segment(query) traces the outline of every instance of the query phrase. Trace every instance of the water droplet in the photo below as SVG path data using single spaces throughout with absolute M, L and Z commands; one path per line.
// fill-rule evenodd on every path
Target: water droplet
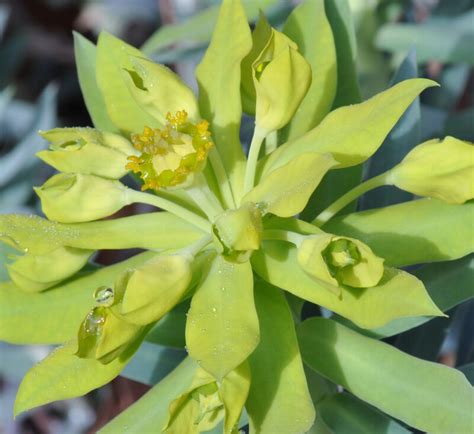
M 218 312 L 217 311 L 216 307 L 212 307 L 212 312 L 214 313 Z
M 109 306 L 113 305 L 114 301 L 114 290 L 111 288 L 106 286 L 102 286 L 98 288 L 97 288 L 93 296 L 97 303 L 101 306 L 109 307 Z
M 93 335 L 99 335 L 106 320 L 104 312 L 102 308 L 95 308 L 89 312 L 84 321 L 84 329 L 86 333 Z

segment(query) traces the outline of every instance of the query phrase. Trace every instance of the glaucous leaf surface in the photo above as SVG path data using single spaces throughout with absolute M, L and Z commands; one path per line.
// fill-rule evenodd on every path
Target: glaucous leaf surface
M 348 433 L 355 434 L 410 434 L 411 432 L 395 421 L 385 415 L 376 409 L 359 400 L 348 393 L 338 393 L 327 398 L 317 406 L 318 413 L 334 434 L 344 434 Z
M 298 336 L 303 358 L 308 365 L 336 383 L 341 385 L 363 400 L 377 407 L 386 413 L 420 430 L 434 433 L 459 432 L 469 432 L 473 421 L 472 405 L 474 398 L 474 390 L 463 374 L 456 370 L 443 365 L 424 361 L 408 355 L 385 343 L 363 336 L 332 320 L 321 318 L 313 318 L 304 322 L 298 329 Z

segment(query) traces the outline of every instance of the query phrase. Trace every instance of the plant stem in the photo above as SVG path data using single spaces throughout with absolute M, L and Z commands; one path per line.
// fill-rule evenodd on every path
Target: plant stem
M 271 132 L 266 136 L 265 143 L 265 154 L 267 155 L 274 151 L 277 147 L 278 143 L 278 133 L 276 130 Z
M 315 225 L 319 227 L 323 225 L 345 207 L 363 194 L 371 190 L 381 186 L 386 185 L 386 180 L 388 172 L 386 172 L 360 184 L 339 198 L 317 216 L 312 222 Z
M 193 184 L 189 187 L 185 189 L 187 194 L 205 213 L 208 217 L 210 221 L 214 221 L 215 217 L 224 211 L 218 199 L 210 189 L 204 176 L 202 173 L 197 173 L 194 180 Z
M 254 134 L 251 142 L 249 151 L 247 164 L 244 181 L 244 194 L 250 191 L 254 186 L 256 170 L 261 146 L 265 137 L 267 133 L 255 126 Z
M 275 229 L 271 229 L 267 230 L 264 230 L 262 234 L 262 240 L 273 240 L 286 241 L 291 243 L 297 246 L 299 246 L 304 239 L 305 235 L 290 231 Z
M 212 237 L 209 235 L 207 235 L 202 238 L 198 240 L 194 243 L 177 251 L 176 254 L 190 255 L 194 257 L 200 251 L 210 243 L 212 242 Z
M 142 203 L 152 205 L 167 211 L 183 219 L 208 233 L 211 233 L 211 225 L 209 221 L 189 210 L 167 199 L 154 195 L 129 189 L 127 192 L 129 203 Z
M 229 178 L 217 148 L 213 148 L 209 153 L 208 157 L 215 175 L 222 197 L 224 204 L 223 204 L 226 209 L 230 208 L 234 208 L 236 204 L 232 190 L 230 184 Z

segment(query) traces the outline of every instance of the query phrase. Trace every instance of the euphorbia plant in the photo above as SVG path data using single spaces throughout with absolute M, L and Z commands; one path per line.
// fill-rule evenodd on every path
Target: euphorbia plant
M 323 1 L 308 0 L 293 11 L 282 31 L 276 30 L 261 16 L 252 35 L 239 0 L 224 0 L 210 46 L 197 70 L 199 98 L 169 69 L 146 58 L 142 52 L 103 32 L 96 46 L 76 35 L 78 68 L 83 94 L 96 128 L 61 128 L 41 133 L 52 145 L 38 156 L 61 172 L 36 189 L 46 218 L 9 215 L 0 217 L 1 239 L 19 250 L 8 266 L 11 281 L 1 284 L 1 335 L 6 341 L 63 344 L 25 376 L 16 400 L 16 413 L 56 400 L 79 396 L 104 384 L 120 374 L 144 340 L 175 345 L 179 311 L 187 310 L 184 334 L 188 357 L 139 401 L 104 428 L 103 432 L 235 433 L 248 419 L 251 433 L 330 432 L 318 414 L 333 403 L 347 400 L 356 410 L 361 404 L 354 395 L 413 427 L 430 432 L 468 432 L 472 422 L 473 389 L 459 371 L 410 356 L 376 339 L 404 331 L 417 324 L 411 317 L 443 316 L 418 278 L 396 267 L 464 257 L 472 251 L 469 227 L 472 215 L 474 149 L 471 144 L 451 137 L 423 143 L 412 150 L 397 166 L 383 174 L 352 186 L 309 223 L 297 218 L 324 177 L 351 168 L 360 175 L 360 165 L 374 154 L 402 114 L 423 90 L 436 84 L 426 79 L 406 80 L 364 102 L 331 110 L 342 89 L 337 84 L 334 36 L 326 18 Z M 394 185 L 424 198 L 372 211 L 334 216 L 364 193 L 382 185 Z M 121 263 L 96 269 L 87 263 L 96 250 L 138 248 L 147 250 Z M 247 157 L 238 137 L 243 108 L 256 119 L 254 133 Z M 163 210 L 125 218 L 104 219 L 132 202 L 148 204 Z M 334 313 L 331 319 L 316 317 L 300 322 L 303 299 Z M 315 40 L 309 25 L 314 20 L 319 22 L 326 37 Z M 127 175 L 141 183 L 141 192 L 119 181 Z M 339 394 L 334 384 L 347 390 Z

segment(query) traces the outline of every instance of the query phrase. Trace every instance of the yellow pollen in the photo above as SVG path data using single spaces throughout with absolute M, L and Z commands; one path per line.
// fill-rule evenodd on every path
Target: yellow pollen
M 144 183 L 141 190 L 150 189 L 157 190 L 164 187 L 175 187 L 189 180 L 192 174 L 203 169 L 209 150 L 213 146 L 210 136 L 209 123 L 203 120 L 195 124 L 189 121 L 187 111 L 181 110 L 174 114 L 168 113 L 166 117 L 167 122 L 162 129 L 145 126 L 143 132 L 139 134 L 133 134 L 131 138 L 135 148 L 141 152 L 140 156 L 129 156 L 126 169 L 139 174 Z

